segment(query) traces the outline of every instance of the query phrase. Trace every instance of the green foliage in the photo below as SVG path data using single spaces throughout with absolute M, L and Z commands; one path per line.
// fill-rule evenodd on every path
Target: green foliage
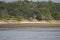
M 42 16 L 40 15 L 39 15 L 35 18 L 38 20 L 42 20 Z
M 27 20 L 32 21 L 34 19 L 31 17 Z
M 17 20 L 20 21 L 24 20 L 25 18 L 22 16 L 18 16 Z
M 44 1 L 40 2 L 36 1 L 38 2 L 34 2 L 31 0 L 32 1 L 26 0 L 23 1 L 19 0 L 21 1 L 10 2 L 6 2 L 0 1 L 0 21 L 1 19 L 12 20 L 10 19 L 15 20 L 20 20 L 29 19 L 27 20 L 36 18 L 37 20 L 60 20 L 60 3 L 55 3 L 51 1 L 46 2 Z M 22 16 L 21 17 L 21 15 L 22 15 Z M 35 14 L 35 17 L 34 16 Z M 38 17 L 36 17 L 36 16 L 37 16 Z M 31 18 L 30 19 L 30 17 L 31 17 Z

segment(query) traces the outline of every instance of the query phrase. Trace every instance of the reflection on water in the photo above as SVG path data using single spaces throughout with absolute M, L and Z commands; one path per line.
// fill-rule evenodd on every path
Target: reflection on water
M 12 31 L 11 29 L 10 31 L 11 28 L 0 28 L 0 40 L 60 40 L 60 28 L 44 28 L 32 27 L 22 27 L 18 28 L 12 28 Z M 5 30 L 2 30 L 3 29 Z M 8 29 L 9 29 L 10 30 L 8 30 Z

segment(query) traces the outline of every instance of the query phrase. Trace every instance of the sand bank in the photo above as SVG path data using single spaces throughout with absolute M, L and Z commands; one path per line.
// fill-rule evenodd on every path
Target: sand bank
M 30 21 L 26 20 L 20 21 L 15 21 L 11 20 L 9 21 L 0 21 L 0 24 L 22 24 L 29 23 L 36 24 L 34 23 L 42 24 L 40 23 L 44 24 L 42 23 L 51 24 L 60 24 L 60 21 L 43 21 L 45 20 L 39 21 Z

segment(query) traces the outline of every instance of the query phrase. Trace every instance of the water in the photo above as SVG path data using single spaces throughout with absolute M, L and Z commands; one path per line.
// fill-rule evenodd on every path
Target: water
M 19 27 L 17 28 L 0 28 L 0 40 L 60 40 L 60 28 L 47 28 L 35 27 Z M 8 31 L 8 29 L 9 29 L 9 30 Z

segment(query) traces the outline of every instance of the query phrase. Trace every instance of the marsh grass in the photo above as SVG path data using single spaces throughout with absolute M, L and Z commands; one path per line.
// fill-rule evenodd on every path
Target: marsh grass
M 42 24 L 37 23 L 33 24 L 31 23 L 25 24 L 27 23 L 23 24 L 0 24 L 0 28 L 2 26 L 10 26 L 14 27 L 12 26 L 18 27 L 16 26 L 23 27 L 60 27 L 60 24 L 46 24 L 42 23 Z

